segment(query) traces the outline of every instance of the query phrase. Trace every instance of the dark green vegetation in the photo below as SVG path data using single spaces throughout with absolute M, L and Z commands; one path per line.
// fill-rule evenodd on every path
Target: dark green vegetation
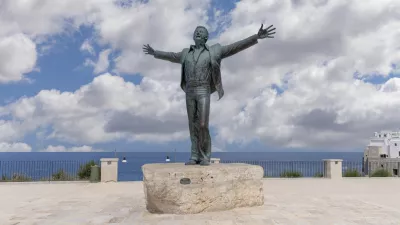
M 324 177 L 323 176 L 323 173 L 318 172 L 316 173 L 315 173 L 313 177 L 320 178 Z
M 343 177 L 360 177 L 362 176 L 357 169 L 349 169 L 345 171 L 343 175 Z
M 5 181 L 18 182 L 24 182 L 33 180 L 29 177 L 22 174 L 19 174 L 15 173 L 10 177 L 5 176 L 7 175 L 2 175 L 1 181 Z
M 13 173 L 12 176 L 8 176 L 4 174 L 1 177 L 0 182 L 18 182 L 39 181 L 68 181 L 85 180 L 89 180 L 90 178 L 91 170 L 91 166 L 93 166 L 97 164 L 94 162 L 96 161 L 92 160 L 88 162 L 80 165 L 79 168 L 78 172 L 74 175 L 67 172 L 63 169 L 60 169 L 56 172 L 47 176 L 41 177 L 31 177 L 25 174 L 19 173 Z M 49 170 L 51 171 L 50 167 Z
M 375 171 L 371 174 L 371 177 L 390 177 L 393 175 L 390 172 L 384 169 L 379 169 Z
M 75 180 L 74 177 L 65 172 L 63 169 L 60 169 L 56 174 L 55 172 L 52 176 L 52 179 L 50 180 L 55 181 L 66 181 Z
M 282 178 L 297 178 L 302 177 L 302 176 L 301 172 L 295 171 L 286 171 L 280 174 L 281 179 Z
M 96 164 L 94 160 L 92 160 L 87 163 L 82 165 L 81 164 L 79 171 L 78 170 L 78 175 L 79 179 L 84 180 L 88 180 L 90 178 L 91 170 L 91 166 L 97 165 Z

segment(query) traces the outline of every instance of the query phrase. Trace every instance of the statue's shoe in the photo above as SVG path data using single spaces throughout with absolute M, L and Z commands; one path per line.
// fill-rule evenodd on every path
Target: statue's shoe
M 198 164 L 196 160 L 189 160 L 189 161 L 184 164 L 186 165 L 194 165 Z
M 202 160 L 200 163 L 201 166 L 209 166 L 210 164 L 211 163 L 207 160 Z

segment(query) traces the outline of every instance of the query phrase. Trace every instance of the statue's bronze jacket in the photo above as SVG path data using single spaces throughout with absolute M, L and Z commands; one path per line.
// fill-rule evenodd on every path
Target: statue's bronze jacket
M 258 43 L 257 39 L 257 35 L 253 35 L 245 39 L 234 43 L 229 45 L 223 46 L 219 44 L 215 44 L 211 46 L 205 45 L 206 50 L 209 52 L 212 70 L 211 89 L 211 93 L 218 92 L 219 99 L 223 98 L 224 93 L 221 76 L 220 68 L 222 59 L 226 58 L 235 54 Z M 182 90 L 186 92 L 186 84 L 184 71 L 185 61 L 190 48 L 186 48 L 177 53 L 171 52 L 155 51 L 154 58 L 160 59 L 167 60 L 174 63 L 179 63 L 182 65 L 181 72 L 181 86 Z

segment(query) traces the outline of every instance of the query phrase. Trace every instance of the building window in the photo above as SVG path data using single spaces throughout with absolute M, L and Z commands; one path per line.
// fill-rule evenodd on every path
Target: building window
M 384 133 L 384 137 L 387 137 L 386 133 L 385 135 Z
M 379 136 L 380 137 L 381 137 L 380 133 Z
M 400 155 L 400 150 L 399 152 L 399 157 Z
M 394 143 L 394 146 L 397 146 L 397 143 Z
M 383 158 L 387 158 L 387 155 L 385 154 L 381 154 L 380 157 Z M 399 153 L 400 155 L 400 152 Z

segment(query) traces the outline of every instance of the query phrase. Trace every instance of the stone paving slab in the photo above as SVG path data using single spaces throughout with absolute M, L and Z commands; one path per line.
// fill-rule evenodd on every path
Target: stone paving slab
M 339 180 L 332 180 L 319 178 L 281 179 L 272 179 L 264 179 L 265 204 L 259 207 L 234 209 L 230 211 L 206 213 L 191 215 L 179 215 L 151 214 L 146 211 L 143 190 L 143 182 L 95 183 L 0 183 L 0 225 L 81 225 L 107 224 L 170 225 L 248 225 L 340 225 L 400 225 L 400 196 L 398 192 L 400 185 L 400 178 L 351 178 Z

